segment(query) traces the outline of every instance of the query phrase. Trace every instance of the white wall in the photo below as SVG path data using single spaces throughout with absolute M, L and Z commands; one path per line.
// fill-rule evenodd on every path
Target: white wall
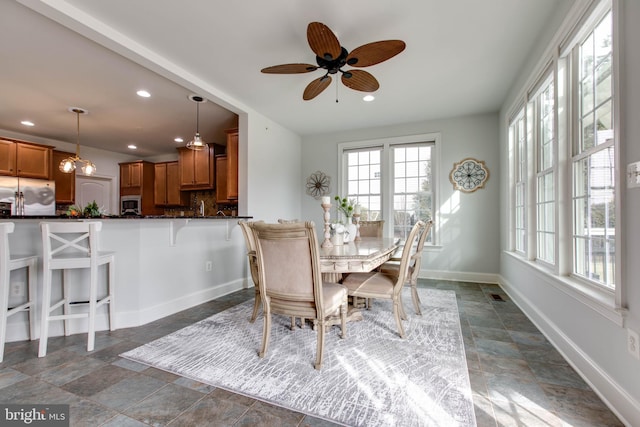
M 341 142 L 359 141 L 418 134 L 439 133 L 441 137 L 440 156 L 436 173 L 440 216 L 436 217 L 434 226 L 439 236 L 439 249 L 425 249 L 422 276 L 445 278 L 457 280 L 496 281 L 499 268 L 499 218 L 498 214 L 500 170 L 498 143 L 498 124 L 496 113 L 367 129 L 340 133 L 309 136 L 303 138 L 302 160 L 302 178 L 306 183 L 306 177 L 319 169 L 331 177 L 331 195 L 336 195 L 339 187 L 337 180 L 339 160 L 337 145 Z M 449 174 L 454 164 L 467 157 L 472 157 L 486 162 L 490 177 L 484 188 L 469 194 L 455 191 L 449 180 Z M 301 185 L 302 203 L 302 218 L 315 221 L 318 233 L 322 233 L 323 213 L 317 200 L 305 194 L 305 188 Z
M 517 303 L 621 418 L 631 425 L 636 425 L 640 419 L 640 361 L 632 357 L 627 351 L 625 327 L 618 325 L 566 292 L 566 285 L 556 278 L 539 272 L 531 265 L 503 252 L 500 270 L 503 285 Z M 621 1 L 620 26 L 620 124 L 621 157 L 626 162 L 640 161 L 640 122 L 637 117 L 640 106 L 640 50 L 633 43 L 640 39 L 640 27 L 636 24 L 640 18 L 640 1 Z M 624 251 L 617 256 L 623 270 L 623 277 L 617 281 L 626 291 L 626 316 L 625 325 L 635 330 L 640 331 L 640 264 L 636 262 L 640 247 L 640 223 L 637 219 L 640 208 L 640 189 L 627 189 L 622 186 L 622 215 L 618 220 L 616 234 L 624 239 Z M 500 115 L 500 150 L 502 170 L 507 172 L 507 156 L 508 144 L 506 132 L 508 109 L 516 102 L 540 55 L 533 55 L 505 103 Z M 508 180 L 505 172 L 500 186 L 502 250 L 508 250 Z M 543 52 L 549 43 L 549 36 L 536 47 L 535 53 Z M 624 179 L 625 164 L 618 166 L 620 177 Z

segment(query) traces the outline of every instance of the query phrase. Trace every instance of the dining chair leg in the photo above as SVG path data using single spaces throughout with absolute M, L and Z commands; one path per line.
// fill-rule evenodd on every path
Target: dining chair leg
M 348 305 L 346 301 L 345 301 L 341 307 L 340 312 L 341 310 L 341 338 L 346 338 L 346 321 L 348 309 Z
M 422 315 L 421 308 L 420 309 L 421 302 L 417 291 L 417 287 L 416 283 L 411 283 L 411 291 L 412 299 L 415 311 L 417 315 Z
M 317 330 L 317 352 L 315 366 L 315 370 L 320 370 L 322 366 L 323 358 L 323 352 L 325 337 L 325 332 L 326 330 L 324 320 L 320 320 Z
M 401 316 L 402 308 L 400 304 L 402 303 L 397 300 L 396 299 L 393 303 L 393 312 L 397 325 L 399 334 L 401 338 L 405 338 L 405 332 L 402 323 Z
M 259 355 L 260 358 L 264 358 L 268 348 L 268 343 L 270 338 L 271 322 L 271 315 L 270 310 L 266 310 L 263 314 L 263 319 L 264 317 L 263 324 L 263 336 L 261 348 Z
M 252 315 L 250 319 L 250 323 L 254 323 L 257 317 L 260 305 L 261 305 L 261 301 L 260 292 L 256 289 L 255 296 L 253 310 Z

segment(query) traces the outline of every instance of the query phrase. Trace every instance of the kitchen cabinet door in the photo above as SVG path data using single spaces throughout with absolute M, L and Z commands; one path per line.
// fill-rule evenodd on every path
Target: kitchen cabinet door
M 227 174 L 228 160 L 227 155 L 215 155 L 216 169 L 216 203 L 228 203 L 229 199 L 227 191 Z
M 199 150 L 193 150 L 183 147 L 178 148 L 179 154 L 179 163 L 180 185 L 182 190 L 187 190 L 214 189 L 215 185 L 214 180 L 214 170 L 213 147 L 209 146 L 207 149 Z
M 238 129 L 233 129 L 228 131 L 227 132 L 227 144 L 226 153 L 227 157 L 226 164 L 226 187 L 227 185 L 226 193 L 228 199 L 235 200 L 238 198 Z
M 178 162 L 163 162 L 155 164 L 155 204 L 162 206 L 186 206 L 188 203 L 185 194 L 180 190 L 179 171 Z
M 0 174 L 5 175 L 16 176 L 16 145 L 13 141 L 1 140 L 0 138 Z
M 17 176 L 22 177 L 45 179 L 51 179 L 51 172 L 52 150 L 50 147 L 31 144 L 20 143 L 16 143 L 16 158 Z
M 62 160 L 74 155 L 74 153 L 63 152 L 54 150 L 52 153 L 52 172 L 55 183 L 55 199 L 57 204 L 75 204 L 75 173 L 64 173 L 59 170 L 58 166 Z
M 142 163 L 122 163 L 120 171 L 120 188 L 137 188 L 141 187 L 142 183 Z

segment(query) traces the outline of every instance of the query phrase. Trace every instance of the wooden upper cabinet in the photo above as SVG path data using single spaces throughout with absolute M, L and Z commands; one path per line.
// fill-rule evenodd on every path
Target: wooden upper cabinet
M 52 159 L 52 147 L 8 140 L 0 140 L 0 174 L 7 175 L 30 178 L 45 179 L 50 179 L 52 175 L 51 167 Z
M 17 172 L 16 169 L 16 143 L 12 141 L 2 140 L 0 138 L 0 174 L 5 175 L 10 175 L 15 176 Z
M 179 154 L 178 164 L 179 170 L 180 188 L 183 190 L 202 190 L 215 188 L 214 171 L 214 149 L 210 145 L 207 149 L 199 150 L 192 150 L 185 147 L 178 148 Z
M 59 170 L 58 166 L 62 160 L 74 155 L 74 153 L 64 152 L 53 150 L 52 155 L 52 173 L 55 184 L 55 195 L 56 203 L 61 204 L 75 204 L 75 173 L 64 173 Z
M 229 203 L 229 199 L 227 181 L 227 173 L 228 159 L 227 155 L 215 155 L 216 169 L 216 203 Z
M 143 166 L 141 162 L 135 162 L 131 163 L 124 163 L 120 164 L 120 188 L 138 188 L 142 186 L 143 180 Z
M 236 200 L 238 197 L 238 129 L 232 129 L 227 131 L 226 166 L 226 184 L 227 188 L 226 192 L 228 200 Z
M 180 189 L 180 178 L 178 162 L 162 162 L 155 164 L 155 190 L 154 194 L 155 204 L 159 206 L 184 206 L 188 204 L 185 194 Z

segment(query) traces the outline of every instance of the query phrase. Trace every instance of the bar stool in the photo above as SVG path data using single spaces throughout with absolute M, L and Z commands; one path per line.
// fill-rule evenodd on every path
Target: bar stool
M 64 320 L 64 335 L 69 336 L 69 319 L 78 318 L 88 318 L 88 336 L 87 351 L 93 351 L 95 340 L 95 324 L 97 308 L 105 304 L 109 304 L 109 326 L 111 331 L 115 330 L 114 323 L 115 316 L 113 290 L 115 256 L 113 252 L 106 252 L 98 251 L 98 237 L 102 226 L 102 222 L 42 222 L 41 227 L 43 243 L 43 293 L 40 341 L 38 358 L 46 355 L 49 329 L 49 322 L 56 320 Z M 72 269 L 89 269 L 89 286 L 88 312 L 71 314 L 70 310 L 72 302 L 69 296 L 69 283 L 66 272 Z M 62 270 L 62 299 L 51 306 L 52 280 L 54 270 Z M 98 299 L 98 267 L 106 264 L 108 268 L 108 283 L 105 297 Z M 54 316 L 52 312 L 62 306 L 63 314 Z
M 32 341 L 35 336 L 35 319 L 33 297 L 35 295 L 34 288 L 36 277 L 37 256 L 15 256 L 11 257 L 9 248 L 8 235 L 14 231 L 15 223 L 8 222 L 6 223 L 0 223 L 0 308 L 2 312 L 0 316 L 0 362 L 3 361 L 7 321 L 10 316 L 19 312 L 28 311 L 29 331 L 29 337 Z M 15 307 L 9 308 L 10 273 L 15 270 L 26 268 L 27 278 L 27 301 Z

